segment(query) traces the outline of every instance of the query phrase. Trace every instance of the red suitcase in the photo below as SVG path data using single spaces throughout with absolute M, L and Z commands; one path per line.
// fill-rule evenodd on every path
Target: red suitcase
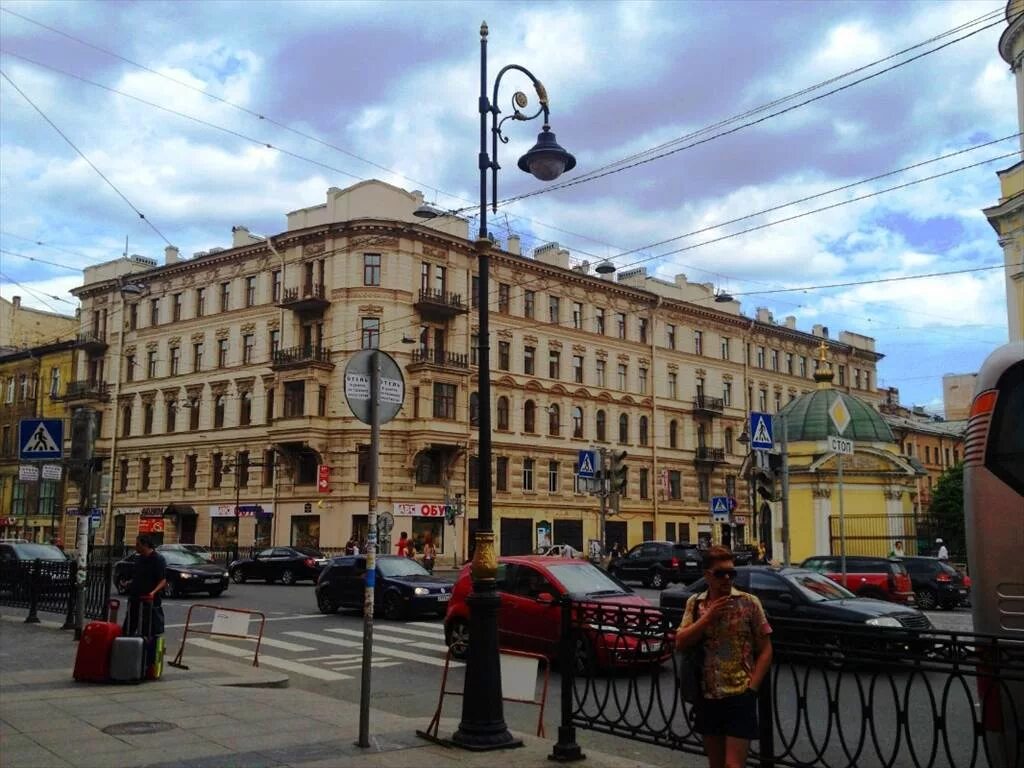
M 85 627 L 77 649 L 73 675 L 75 680 L 89 682 L 108 682 L 110 678 L 110 666 L 111 652 L 114 640 L 122 634 L 120 625 L 112 622 L 91 622 Z

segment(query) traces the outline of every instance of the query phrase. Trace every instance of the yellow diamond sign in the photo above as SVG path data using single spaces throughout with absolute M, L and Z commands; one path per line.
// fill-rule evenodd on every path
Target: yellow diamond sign
M 841 396 L 838 396 L 828 409 L 829 416 L 839 435 L 842 435 L 852 419 L 850 412 Z

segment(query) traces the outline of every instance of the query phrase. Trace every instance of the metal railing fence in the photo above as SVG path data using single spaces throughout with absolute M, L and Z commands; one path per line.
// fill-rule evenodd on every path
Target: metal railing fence
M 759 694 L 760 739 L 753 743 L 748 766 L 800 768 L 1024 768 L 1024 711 L 1013 700 L 1024 688 L 1024 643 L 997 636 L 789 620 L 773 622 L 774 664 Z M 572 760 L 581 756 L 575 729 L 590 730 L 697 754 L 704 752 L 701 737 L 694 730 L 694 711 L 679 692 L 680 656 L 673 652 L 673 626 L 660 610 L 569 600 L 562 605 L 562 637 L 559 648 L 562 670 L 562 713 L 553 759 Z
M 72 628 L 77 598 L 76 589 L 78 566 L 76 561 L 61 562 L 38 560 L 30 561 L 0 560 L 0 606 L 28 609 L 27 623 L 39 622 L 37 613 L 41 611 L 62 614 L 66 617 L 64 628 Z M 100 619 L 107 617 L 107 607 L 112 585 L 112 561 L 102 562 L 92 562 L 88 565 L 84 594 L 84 613 L 86 618 Z

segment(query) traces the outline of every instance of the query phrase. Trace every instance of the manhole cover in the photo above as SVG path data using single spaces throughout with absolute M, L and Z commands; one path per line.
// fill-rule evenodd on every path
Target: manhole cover
M 161 721 L 134 721 L 129 722 L 113 724 L 102 729 L 103 732 L 109 735 L 143 735 L 168 731 L 178 727 L 173 723 Z

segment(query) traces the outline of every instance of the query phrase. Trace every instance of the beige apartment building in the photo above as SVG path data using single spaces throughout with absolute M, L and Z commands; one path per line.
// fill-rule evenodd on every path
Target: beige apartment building
M 20 296 L 13 296 L 11 302 L 0 296 L 0 351 L 7 352 L 55 343 L 73 337 L 79 325 L 79 320 L 75 317 L 45 311 L 23 306 Z
M 289 213 L 285 231 L 264 239 L 235 226 L 232 245 L 183 259 L 169 247 L 164 265 L 134 257 L 87 269 L 79 295 L 83 328 L 107 340 L 76 372 L 79 379 L 110 382 L 111 398 L 92 403 L 103 412 L 98 452 L 106 458 L 101 496 L 107 504 L 103 536 L 120 542 L 141 531 L 218 547 L 293 543 L 335 547 L 366 534 L 369 428 L 354 418 L 344 398 L 344 368 L 352 354 L 375 345 L 393 355 L 404 373 L 405 401 L 397 417 L 382 428 L 381 509 L 394 515 L 394 532 L 432 538 L 444 558 L 465 559 L 476 519 L 477 319 L 474 296 L 476 258 L 466 221 L 452 215 L 424 222 L 412 215 L 424 197 L 373 180 L 344 189 L 329 189 L 325 203 Z M 613 278 L 595 274 L 554 243 L 523 255 L 516 237 L 493 253 L 490 297 L 495 526 L 502 553 L 533 551 L 540 535 L 584 549 L 598 534 L 598 500 L 584 492 L 575 474 L 578 451 L 593 446 L 627 451 L 628 487 L 619 514 L 609 518 L 607 541 L 630 545 L 648 539 L 743 541 L 753 539 L 749 488 L 739 475 L 747 449 L 740 439 L 749 409 L 773 412 L 814 386 L 815 348 L 824 339 L 837 374 L 835 386 L 877 404 L 874 340 L 844 331 L 834 340 L 822 326 L 803 333 L 791 317 L 778 324 L 765 309 L 747 318 L 736 301 L 718 301 L 710 285 L 657 280 L 638 268 Z M 733 516 L 712 525 L 709 500 L 720 495 L 737 499 Z M 443 504 L 460 504 L 466 514 L 445 525 Z M 317 491 L 320 466 L 330 468 L 325 492 Z

